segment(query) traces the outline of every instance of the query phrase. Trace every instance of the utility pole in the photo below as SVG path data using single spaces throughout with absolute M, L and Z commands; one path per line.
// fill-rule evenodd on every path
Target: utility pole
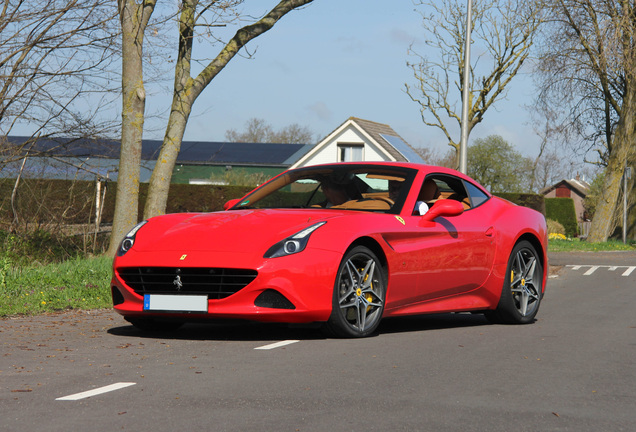
M 466 29 L 465 50 L 464 61 L 463 80 L 462 103 L 461 132 L 459 159 L 459 171 L 465 174 L 467 173 L 467 151 L 468 129 L 469 97 L 470 91 L 469 87 L 470 73 L 470 53 L 471 41 L 472 19 L 472 0 L 467 0 L 467 14 Z
M 623 243 L 626 244 L 627 230 L 627 203 L 628 189 L 627 191 L 628 184 L 628 180 L 631 179 L 631 167 L 626 167 L 624 171 L 623 178 L 623 237 Z

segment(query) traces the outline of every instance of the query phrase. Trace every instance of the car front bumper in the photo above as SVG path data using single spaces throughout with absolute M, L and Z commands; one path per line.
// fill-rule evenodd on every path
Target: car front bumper
M 283 257 L 267 259 L 248 253 L 198 252 L 183 254 L 174 251 L 158 252 L 130 252 L 114 261 L 111 286 L 115 311 L 126 317 L 135 318 L 147 317 L 180 319 L 185 321 L 207 319 L 241 319 L 268 322 L 302 323 L 326 321 L 331 314 L 333 289 L 336 274 L 342 255 L 332 251 L 309 248 L 300 253 Z M 179 300 L 181 295 L 175 283 L 174 291 L 151 293 L 136 292 L 132 287 L 126 284 L 120 272 L 128 267 L 179 268 L 233 268 L 252 269 L 258 272 L 255 279 L 237 292 L 221 299 L 207 298 L 207 310 L 179 310 L 179 301 L 174 301 L 176 310 L 148 310 L 148 296 L 164 296 L 159 303 L 166 304 L 172 299 Z M 265 297 L 276 300 L 284 298 L 288 301 L 262 301 Z

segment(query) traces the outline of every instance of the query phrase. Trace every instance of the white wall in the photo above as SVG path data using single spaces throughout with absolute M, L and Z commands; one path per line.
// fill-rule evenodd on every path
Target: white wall
M 302 161 L 294 167 L 338 162 L 339 154 L 338 144 L 364 144 L 363 155 L 363 161 L 392 161 L 393 159 L 370 140 L 356 127 L 350 124 L 343 129 L 326 138 L 326 141 L 322 141 L 310 152 L 310 156 Z

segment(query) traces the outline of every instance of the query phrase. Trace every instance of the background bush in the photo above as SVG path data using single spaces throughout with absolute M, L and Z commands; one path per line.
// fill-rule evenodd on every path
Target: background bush
M 565 229 L 563 225 L 557 221 L 551 219 L 547 219 L 546 221 L 547 225 L 547 229 L 549 234 L 553 233 L 566 235 L 566 233 Z

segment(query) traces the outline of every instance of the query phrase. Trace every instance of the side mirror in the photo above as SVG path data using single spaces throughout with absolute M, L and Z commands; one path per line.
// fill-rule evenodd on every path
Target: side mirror
M 458 201 L 450 199 L 441 199 L 436 201 L 429 211 L 422 216 L 419 226 L 432 226 L 434 219 L 441 216 L 446 217 L 458 216 L 464 212 L 464 207 L 462 203 Z
M 224 210 L 227 210 L 235 206 L 240 200 L 240 198 L 236 198 L 238 199 L 233 199 L 226 202 L 223 207 Z

